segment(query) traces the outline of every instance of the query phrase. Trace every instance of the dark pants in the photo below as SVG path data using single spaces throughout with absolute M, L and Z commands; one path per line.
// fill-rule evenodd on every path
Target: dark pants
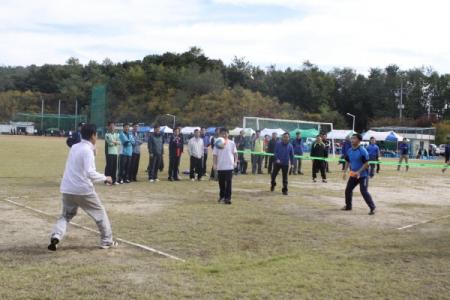
M 203 172 L 202 176 L 206 176 L 207 168 L 207 163 L 208 153 L 204 153 L 202 168 Z
M 255 174 L 258 172 L 258 174 L 262 174 L 262 165 L 264 157 L 261 155 L 252 155 L 252 173 Z
M 294 158 L 294 163 L 289 172 L 289 174 L 296 174 L 294 175 L 300 174 L 302 173 L 301 169 L 302 165 L 302 159 L 300 158 Z M 294 154 L 297 155 L 304 155 L 302 154 Z
M 326 174 L 325 169 L 326 167 L 324 163 L 325 163 L 325 161 L 319 160 L 313 160 L 312 167 L 312 175 L 313 179 L 316 179 L 317 177 L 317 173 L 320 171 L 322 179 L 326 179 Z
M 129 175 L 130 171 L 130 167 L 131 157 L 132 156 L 120 155 L 119 178 L 117 179 L 120 181 L 126 180 L 130 180 Z
M 117 181 L 117 162 L 118 156 L 116 155 L 112 155 L 108 154 L 106 157 L 105 176 L 111 176 L 113 181 L 113 183 Z
M 375 169 L 376 169 L 376 173 L 379 173 L 380 168 L 380 164 L 378 163 L 374 164 L 369 164 L 369 175 L 370 177 L 374 177 L 375 173 Z M 370 161 L 374 161 L 377 162 L 380 160 L 377 158 L 373 159 L 368 160 Z
M 243 153 L 239 153 L 238 156 L 238 166 L 235 170 L 236 175 L 237 173 L 246 174 L 247 172 L 247 161 L 246 161 Z
M 232 189 L 232 182 L 233 170 L 218 170 L 218 177 L 220 192 L 220 199 L 225 199 L 225 201 L 231 201 Z
M 352 197 L 354 188 L 359 184 L 360 186 L 360 191 L 364 200 L 371 210 L 375 210 L 375 205 L 373 201 L 371 196 L 368 191 L 368 185 L 369 179 L 366 175 L 366 177 L 354 178 L 356 177 L 350 177 L 347 184 L 345 192 L 345 196 L 346 206 L 347 210 L 352 208 Z
M 274 163 L 274 156 L 269 156 L 268 163 L 268 174 L 272 174 L 273 167 Z
M 282 191 L 287 193 L 288 189 L 288 172 L 289 166 L 287 165 L 283 165 L 276 163 L 274 165 L 272 174 L 271 179 L 271 184 L 272 186 L 276 186 L 276 177 L 277 177 L 280 170 L 281 168 L 282 174 L 283 187 Z
M 203 162 L 203 158 L 199 158 L 192 156 L 190 156 L 190 179 L 194 179 L 195 177 L 196 172 L 199 180 L 200 180 L 203 175 L 203 167 L 202 169 Z
M 265 155 L 264 158 L 264 168 L 268 169 L 266 168 L 268 168 L 268 164 L 269 156 Z
M 130 169 L 129 179 L 135 181 L 137 180 L 137 175 L 139 167 L 140 158 L 140 154 L 134 153 L 133 153 L 131 158 Z
M 179 168 L 181 157 L 182 156 L 179 156 L 173 155 L 169 157 L 169 169 L 168 171 L 169 179 L 178 179 L 179 177 Z
M 149 172 L 149 178 L 150 180 L 154 180 L 158 179 L 158 172 L 161 166 L 162 156 L 163 155 L 153 154 L 150 157 L 150 162 L 149 167 L 150 165 Z

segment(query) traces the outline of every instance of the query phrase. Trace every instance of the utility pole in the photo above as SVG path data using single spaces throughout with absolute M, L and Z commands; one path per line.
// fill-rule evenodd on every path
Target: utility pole
M 402 112 L 404 108 L 403 99 L 403 82 L 401 82 L 400 93 L 400 100 L 398 105 L 399 113 L 400 122 L 402 122 Z
M 352 114 L 348 113 L 346 114 L 354 119 L 353 120 L 352 131 L 355 132 L 355 122 L 356 116 Z

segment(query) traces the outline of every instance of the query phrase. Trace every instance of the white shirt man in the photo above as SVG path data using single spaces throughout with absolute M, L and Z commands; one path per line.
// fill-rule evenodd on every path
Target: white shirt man
M 51 242 L 47 249 L 52 251 L 56 250 L 58 244 L 62 239 L 66 231 L 67 225 L 77 213 L 78 207 L 81 207 L 96 223 L 101 235 L 101 248 L 107 249 L 118 244 L 113 239 L 109 219 L 103 206 L 94 189 L 93 182 L 103 182 L 112 183 L 112 178 L 96 172 L 94 151 L 97 138 L 95 125 L 87 124 L 81 128 L 82 141 L 72 146 L 69 154 L 60 188 L 62 195 L 63 209 L 61 217 L 58 220 L 51 236 Z
M 218 179 L 220 191 L 219 203 L 231 204 L 232 186 L 232 181 L 233 171 L 237 164 L 238 157 L 237 153 L 237 149 L 235 143 L 228 139 L 228 130 L 223 127 L 220 131 L 220 135 L 225 141 L 223 149 L 215 146 L 213 152 L 213 167 L 218 173 Z
M 194 137 L 191 138 L 188 143 L 188 152 L 190 156 L 190 179 L 195 182 L 195 175 L 197 172 L 197 179 L 200 181 L 204 173 L 203 170 L 204 143 L 203 139 L 200 137 L 200 133 L 197 128 L 194 132 Z

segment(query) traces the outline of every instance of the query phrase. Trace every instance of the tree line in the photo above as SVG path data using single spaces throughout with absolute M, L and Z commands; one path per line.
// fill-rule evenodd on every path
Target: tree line
M 269 66 L 266 70 L 254 65 L 241 58 L 235 58 L 228 66 L 220 60 L 208 58 L 201 49 L 194 47 L 183 53 L 165 53 L 161 55 L 147 55 L 142 60 L 119 62 L 112 62 L 109 58 L 100 63 L 92 61 L 83 66 L 77 58 L 71 58 L 63 65 L 56 65 L 0 67 L 0 121 L 9 121 L 16 112 L 40 112 L 41 99 L 45 99 L 45 112 L 56 113 L 58 108 L 58 99 L 62 101 L 62 113 L 73 114 L 76 99 L 81 113 L 88 114 L 92 87 L 98 84 L 106 84 L 108 104 L 106 119 L 125 122 L 137 121 L 152 123 L 159 114 L 175 114 L 180 125 L 218 125 L 235 126 L 241 124 L 243 116 L 271 117 L 333 122 L 336 128 L 350 128 L 353 120 L 345 116 L 347 112 L 356 115 L 356 130 L 364 130 L 377 125 L 393 125 L 426 126 L 449 119 L 448 103 L 450 99 L 450 74 L 440 74 L 430 68 L 417 68 L 403 71 L 397 65 L 389 65 L 383 69 L 371 68 L 366 76 L 350 68 L 336 68 L 327 72 L 306 60 L 301 67 L 281 70 L 275 66 Z M 399 103 L 401 93 L 404 105 L 403 118 L 399 120 Z

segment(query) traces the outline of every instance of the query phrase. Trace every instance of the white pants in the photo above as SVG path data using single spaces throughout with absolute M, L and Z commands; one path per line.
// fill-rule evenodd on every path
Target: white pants
M 111 228 L 109 219 L 101 202 L 96 193 L 94 193 L 87 195 L 80 195 L 62 194 L 62 201 L 63 207 L 61 216 L 58 220 L 54 227 L 53 232 L 51 237 L 60 240 L 62 239 L 67 229 L 67 225 L 76 214 L 79 207 L 85 211 L 96 223 L 101 235 L 101 245 L 111 245 L 113 241 Z

